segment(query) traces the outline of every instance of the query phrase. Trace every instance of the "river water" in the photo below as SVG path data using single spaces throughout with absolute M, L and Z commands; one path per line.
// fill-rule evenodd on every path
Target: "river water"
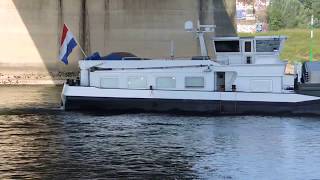
M 59 109 L 61 87 L 45 86 L 19 86 L 15 87 L 0 87 L 0 179 L 81 179 L 116 178 L 153 179 L 288 179 L 320 179 L 320 117 L 260 117 L 256 116 L 220 117 L 182 116 L 164 114 L 94 114 L 77 112 L 65 112 Z

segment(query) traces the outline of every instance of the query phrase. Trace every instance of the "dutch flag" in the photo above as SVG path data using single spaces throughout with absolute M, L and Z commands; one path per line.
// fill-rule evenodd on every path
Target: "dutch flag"
M 77 43 L 72 33 L 64 23 L 62 34 L 61 41 L 60 53 L 59 57 L 62 62 L 66 64 L 68 64 L 68 58 L 72 51 L 77 45 Z

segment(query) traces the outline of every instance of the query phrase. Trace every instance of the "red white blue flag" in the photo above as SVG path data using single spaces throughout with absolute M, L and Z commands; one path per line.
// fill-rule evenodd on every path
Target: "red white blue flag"
M 59 57 L 62 62 L 66 64 L 68 64 L 68 58 L 71 53 L 73 50 L 77 45 L 77 43 L 72 33 L 64 23 L 62 34 L 61 41 L 60 53 Z

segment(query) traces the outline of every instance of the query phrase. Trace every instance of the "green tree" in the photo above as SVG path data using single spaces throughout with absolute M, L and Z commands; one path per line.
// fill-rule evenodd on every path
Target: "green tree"
M 320 25 L 320 0 L 314 0 L 313 4 L 312 5 L 313 13 L 316 20 L 315 25 L 315 27 L 318 27 L 319 29 Z
M 280 11 L 280 10 L 274 8 L 270 8 L 268 12 L 268 18 L 269 26 L 270 30 L 278 30 L 285 27 L 284 24 L 282 14 Z
M 306 5 L 304 5 L 302 1 L 296 0 L 272 0 L 270 5 L 268 8 L 268 19 L 269 25 L 271 30 L 278 30 L 282 28 L 289 28 L 302 27 L 307 25 L 309 21 L 308 9 L 310 5 L 307 3 L 311 0 L 302 0 L 305 1 Z

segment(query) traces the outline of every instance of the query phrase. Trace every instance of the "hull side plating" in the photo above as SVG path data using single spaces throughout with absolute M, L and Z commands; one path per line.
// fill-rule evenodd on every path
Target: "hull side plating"
M 230 101 L 208 100 L 189 100 L 167 99 L 148 99 L 126 98 L 109 98 L 87 97 L 65 97 L 64 106 L 65 110 L 77 110 L 96 111 L 108 113 L 119 112 L 129 113 L 144 112 L 163 112 L 181 114 L 181 113 L 192 114 L 224 115 L 320 115 L 320 100 L 300 102 L 268 102 L 246 101 Z

